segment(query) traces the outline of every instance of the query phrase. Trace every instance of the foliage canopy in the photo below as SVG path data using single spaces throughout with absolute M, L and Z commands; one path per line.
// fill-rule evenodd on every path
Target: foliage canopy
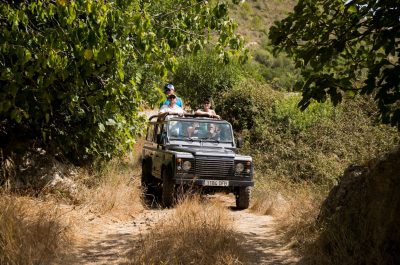
M 278 22 L 271 28 L 269 36 L 277 51 L 284 50 L 295 59 L 297 67 L 301 68 L 305 82 L 296 84 L 303 90 L 303 98 L 299 105 L 303 110 L 309 105 L 312 99 L 324 102 L 329 95 L 335 104 L 342 100 L 343 93 L 357 94 L 361 93 L 374 95 L 380 111 L 382 121 L 391 124 L 400 128 L 400 75 L 400 1 L 374 0 L 352 0 L 348 1 L 338 0 L 329 1 L 319 0 L 300 0 L 292 13 L 282 20 Z
M 227 5 L 218 1 L 211 5 L 208 1 L 186 0 L 143 1 L 135 0 L 95 1 L 73 1 L 58 0 L 54 1 L 1 1 L 0 7 L 0 131 L 3 139 L 1 148 L 7 151 L 10 143 L 24 139 L 42 142 L 77 162 L 90 161 L 96 158 L 109 158 L 123 151 L 134 143 L 134 137 L 142 128 L 138 112 L 143 102 L 156 102 L 160 95 L 159 82 L 167 76 L 168 71 L 174 71 L 177 55 L 201 49 L 210 41 L 210 34 L 216 35 L 216 49 L 225 59 L 242 47 L 242 39 L 235 34 L 236 25 L 229 19 Z
M 233 60 L 228 64 L 226 64 L 219 59 L 217 53 L 205 50 L 193 55 L 185 56 L 180 59 L 173 77 L 173 81 L 178 87 L 178 94 L 184 97 L 188 105 L 193 109 L 202 108 L 204 99 L 210 99 L 211 98 L 214 103 L 218 103 L 218 99 L 223 92 L 233 87 L 241 77 L 241 71 L 239 63 Z

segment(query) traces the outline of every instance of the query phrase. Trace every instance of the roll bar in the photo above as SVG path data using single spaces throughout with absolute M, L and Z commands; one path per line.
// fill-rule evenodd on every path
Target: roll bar
M 220 120 L 218 118 L 214 118 L 212 117 L 208 114 L 199 114 L 185 113 L 181 116 L 178 117 L 184 117 L 203 118 L 207 118 L 216 120 Z M 159 114 L 153 115 L 149 117 L 149 121 L 152 121 L 152 119 L 157 118 L 158 121 L 163 121 L 169 116 L 179 116 L 176 114 L 168 114 L 162 113 L 164 114 Z

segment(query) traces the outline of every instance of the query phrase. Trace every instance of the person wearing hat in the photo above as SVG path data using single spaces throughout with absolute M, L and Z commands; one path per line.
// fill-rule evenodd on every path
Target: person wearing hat
M 198 109 L 195 113 L 195 114 L 200 115 L 206 115 L 212 118 L 216 118 L 218 119 L 222 118 L 218 115 L 216 113 L 212 108 L 211 101 L 209 98 L 206 98 L 203 102 L 203 109 Z
M 183 108 L 183 102 L 181 98 L 177 97 L 174 93 L 175 93 L 175 89 L 173 85 L 169 83 L 164 86 L 164 92 L 166 95 L 166 99 L 162 102 L 160 104 L 160 109 L 165 105 L 169 105 L 170 102 L 169 101 L 168 96 L 173 95 L 175 95 L 177 99 L 176 104 L 178 106 L 182 108 Z
M 167 98 L 167 99 L 169 103 L 168 105 L 164 105 L 160 108 L 159 113 L 160 114 L 166 114 L 164 115 L 173 114 L 180 115 L 180 116 L 184 114 L 184 110 L 179 106 L 177 104 L 177 99 L 176 95 L 172 94 L 170 94 Z

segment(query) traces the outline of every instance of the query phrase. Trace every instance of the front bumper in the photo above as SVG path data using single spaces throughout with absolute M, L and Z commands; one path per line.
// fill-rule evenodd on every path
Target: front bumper
M 179 179 L 174 179 L 175 184 L 181 185 L 185 185 L 196 186 L 206 187 L 205 182 L 207 180 L 211 180 L 209 179 L 193 179 L 177 178 Z M 226 179 L 226 181 L 229 181 L 228 187 L 227 185 L 226 188 L 233 187 L 241 187 L 254 186 L 254 181 L 252 180 L 232 180 Z

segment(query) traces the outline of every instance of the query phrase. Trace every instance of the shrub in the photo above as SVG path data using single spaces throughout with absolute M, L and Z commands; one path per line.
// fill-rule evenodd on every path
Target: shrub
M 200 107 L 204 98 L 209 97 L 216 99 L 221 93 L 230 89 L 241 79 L 241 68 L 237 61 L 233 61 L 228 64 L 224 64 L 216 53 L 208 51 L 209 52 L 200 52 L 195 55 L 190 55 L 182 58 L 179 62 L 173 77 L 174 84 L 177 88 L 177 93 L 188 101 L 184 102 L 194 109 Z
M 396 130 L 387 126 L 376 124 L 376 119 L 368 114 L 371 110 L 364 106 L 373 106 L 369 99 L 350 100 L 338 108 L 333 108 L 330 103 L 318 104 L 311 108 L 307 116 L 296 109 L 290 97 L 282 100 L 276 100 L 274 107 L 269 109 L 264 117 L 259 116 L 254 118 L 254 126 L 249 133 L 248 152 L 252 153 L 256 162 L 256 168 L 273 178 L 279 179 L 286 178 L 297 181 L 306 180 L 325 185 L 332 185 L 340 174 L 348 164 L 368 159 L 388 150 L 399 141 L 399 136 Z
M 253 128 L 257 117 L 265 117 L 275 100 L 281 96 L 281 93 L 272 90 L 268 84 L 248 79 L 240 82 L 231 90 L 224 92 L 216 102 L 217 106 L 216 110 L 223 118 L 231 122 L 236 131 L 240 131 Z
M 298 94 L 289 94 L 277 102 L 276 102 L 273 109 L 273 115 L 272 119 L 274 119 L 279 122 L 286 123 L 290 130 L 303 131 L 308 128 L 320 122 L 330 119 L 336 110 L 330 102 L 328 102 L 321 104 L 314 102 L 304 111 L 302 111 L 298 108 L 298 104 L 302 97 Z
M 293 61 L 289 57 L 282 53 L 274 56 L 272 52 L 272 49 L 267 40 L 264 40 L 262 44 L 262 49 L 257 50 L 254 55 L 255 61 L 259 63 L 259 72 L 270 85 L 275 89 L 285 91 L 294 91 L 294 84 L 301 78 L 299 74 L 299 70 L 296 69 Z

